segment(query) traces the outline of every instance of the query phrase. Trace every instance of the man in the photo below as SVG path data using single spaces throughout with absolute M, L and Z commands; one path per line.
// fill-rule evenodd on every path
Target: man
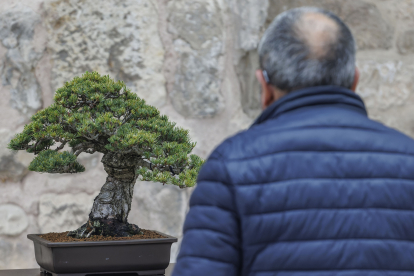
M 265 33 L 259 48 L 261 69 L 256 74 L 262 86 L 262 105 L 265 110 L 251 128 L 227 140 L 213 152 L 200 172 L 197 186 L 190 201 L 190 209 L 184 227 L 184 238 L 173 276 L 294 275 L 414 275 L 414 141 L 407 136 L 368 119 L 362 99 L 355 92 L 359 75 L 355 65 L 355 42 L 349 29 L 337 16 L 324 10 L 313 8 L 297 8 L 279 15 Z

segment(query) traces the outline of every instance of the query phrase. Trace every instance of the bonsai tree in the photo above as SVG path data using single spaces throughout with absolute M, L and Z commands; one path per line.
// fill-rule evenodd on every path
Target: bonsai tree
M 102 76 L 95 72 L 87 72 L 81 77 L 76 77 L 56 91 L 53 105 L 38 112 L 31 117 L 31 122 L 25 126 L 23 131 L 15 136 L 8 145 L 9 150 L 25 150 L 36 155 L 28 167 L 30 171 L 53 173 L 79 173 L 85 170 L 84 166 L 77 162 L 77 157 L 82 153 L 92 154 L 96 152 L 103 153 L 102 163 L 108 175 L 100 193 L 95 199 L 87 222 L 76 230 L 69 232 L 68 235 L 78 238 L 90 237 L 91 235 L 116 236 L 127 236 L 141 233 L 139 227 L 128 223 L 127 219 L 130 211 L 134 185 L 137 179 L 176 185 L 182 188 L 194 186 L 198 172 L 203 162 L 198 156 L 189 154 L 196 144 L 190 141 L 188 131 L 178 127 L 154 107 L 148 105 L 128 89 L 122 81 L 115 82 L 108 76 Z

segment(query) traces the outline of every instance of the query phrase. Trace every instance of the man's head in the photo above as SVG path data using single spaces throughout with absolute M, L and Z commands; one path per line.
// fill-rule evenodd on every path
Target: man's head
M 303 7 L 287 11 L 277 16 L 265 33 L 259 46 L 260 65 L 262 70 L 257 70 L 256 75 L 262 85 L 262 107 L 266 108 L 274 101 L 288 93 L 298 89 L 316 86 L 335 85 L 355 90 L 358 80 L 359 74 L 355 67 L 355 54 L 356 48 L 354 39 L 349 29 L 337 16 L 330 12 L 322 9 L 310 7 Z

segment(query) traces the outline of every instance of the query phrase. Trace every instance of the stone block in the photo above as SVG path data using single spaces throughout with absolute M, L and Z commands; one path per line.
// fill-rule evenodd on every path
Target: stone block
M 102 166 L 100 162 L 104 154 L 96 152 L 98 153 L 91 154 L 85 153 L 80 154 L 77 160 L 84 166 L 86 170 L 90 170 L 98 166 Z
M 12 258 L 13 254 L 13 245 L 8 241 L 4 239 L 0 239 L 0 269 L 5 269 L 9 268 L 9 263 Z
M 361 74 L 360 79 L 360 83 L 357 89 L 358 94 L 363 98 L 369 111 L 384 111 L 394 107 L 400 107 L 406 104 L 411 95 L 414 94 L 414 66 L 409 63 L 396 60 L 392 61 L 393 60 L 381 62 L 374 60 L 358 60 L 357 65 Z
M 340 17 L 350 28 L 356 40 L 359 50 L 380 49 L 390 49 L 393 44 L 394 27 L 387 21 L 383 17 L 375 4 L 364 1 L 346 0 L 269 0 L 270 4 L 267 24 L 270 24 L 273 19 L 280 13 L 289 9 L 304 6 L 314 6 L 330 10 Z
M 356 62 L 361 73 L 360 84 L 356 92 L 364 99 L 368 112 L 370 118 L 379 121 L 408 135 L 414 138 L 414 113 L 412 107 L 414 104 L 414 67 L 411 63 L 397 60 L 390 60 L 380 61 L 373 59 L 363 60 Z
M 173 87 L 169 94 L 173 106 L 180 114 L 186 117 L 199 118 L 212 117 L 218 114 L 224 108 L 223 98 L 220 91 L 222 79 L 223 63 L 222 56 L 224 52 L 224 38 L 223 21 L 220 8 L 215 0 L 207 1 L 195 0 L 173 0 L 168 3 L 168 30 L 172 34 L 174 51 L 178 56 L 178 63 L 175 74 Z
M 32 155 L 25 152 L 19 153 L 12 152 L 11 150 L 7 149 L 7 145 L 14 136 L 14 133 L 8 129 L 0 129 L 0 181 L 10 181 L 17 182 L 21 180 L 28 172 L 27 167 L 27 155 Z
M 239 79 L 240 86 L 241 92 L 241 103 L 243 111 L 246 114 L 251 118 L 255 118 L 259 116 L 262 111 L 261 108 L 261 88 L 260 84 L 255 75 L 255 71 L 260 68 L 259 61 L 259 56 L 256 49 L 251 51 L 246 52 L 244 56 L 241 58 L 236 67 L 236 71 L 238 75 Z
M 2 218 L 0 221 L 0 235 L 8 235 L 13 236 L 21 234 L 28 226 L 28 218 L 24 210 L 20 207 L 16 205 L 10 204 L 2 204 L 0 207 L 0 217 Z
M 414 52 L 414 30 L 408 30 L 401 34 L 400 35 L 397 42 L 397 45 L 399 53 L 403 55 L 413 54 Z
M 260 85 L 255 76 L 255 72 L 259 67 L 259 59 L 257 50 L 262 34 L 265 30 L 265 26 L 269 5 L 269 1 L 258 1 L 250 0 L 242 1 L 231 0 L 227 1 L 233 22 L 233 28 L 235 51 L 235 69 L 239 80 L 241 96 L 241 105 L 244 113 L 251 118 L 256 118 L 261 112 L 260 95 L 261 89 Z
M 242 1 L 234 0 L 226 0 L 233 20 L 233 27 L 235 30 L 235 37 L 234 37 L 236 49 L 240 49 L 248 52 L 257 48 L 261 38 L 267 18 L 269 6 L 269 0 L 255 1 L 257 0 L 246 0 Z
M 387 12 L 394 16 L 396 20 L 401 22 L 405 28 L 407 26 L 411 28 L 414 27 L 414 1 L 410 0 L 392 0 L 390 1 L 386 1 L 388 5 L 383 5 L 387 8 Z
M 175 186 L 169 185 L 164 185 L 160 183 L 146 182 L 137 181 L 134 190 L 134 197 L 129 218 L 128 217 L 129 222 L 137 224 L 141 228 L 161 231 L 162 232 L 179 238 L 179 242 L 173 245 L 171 256 L 171 260 L 175 262 L 182 236 L 182 229 L 188 207 L 188 201 L 193 188 L 181 189 Z
M 93 201 L 98 192 L 92 196 L 85 193 L 71 194 L 62 194 L 62 195 L 50 193 L 41 196 L 39 202 L 39 209 L 38 224 L 41 233 L 56 232 L 63 232 L 77 229 L 78 227 L 87 222 L 90 211 L 92 207 Z
M 73 0 L 69 1 L 61 0 L 44 2 L 45 24 L 49 34 L 49 41 L 48 46 L 53 64 L 52 71 L 52 85 L 54 89 L 61 87 L 65 82 L 88 71 L 97 71 L 102 74 L 109 75 L 118 80 L 123 80 L 130 89 L 150 104 L 159 107 L 165 104 L 166 98 L 165 80 L 162 71 L 164 52 L 157 30 L 158 18 L 157 12 L 151 0 L 126 0 L 122 1 L 112 0 L 105 1 L 95 0 Z
M 261 113 L 260 98 L 260 85 L 256 79 L 255 74 L 255 70 L 259 68 L 259 63 L 257 51 L 257 47 L 261 36 L 265 29 L 277 15 L 289 9 L 304 6 L 315 6 L 330 10 L 342 18 L 351 29 L 356 39 L 359 50 L 376 49 L 389 49 L 392 45 L 393 29 L 389 23 L 383 18 L 378 9 L 374 4 L 363 1 L 317 0 L 269 0 L 259 4 L 257 1 L 237 1 L 231 5 L 232 16 L 234 17 L 234 27 L 236 36 L 235 40 L 236 56 L 235 67 L 239 79 L 241 94 L 241 102 L 243 110 L 250 118 L 255 118 Z M 267 23 L 260 19 L 267 15 Z M 262 9 L 268 7 L 268 11 Z
M 35 67 L 43 55 L 45 48 L 36 46 L 43 43 L 35 42 L 35 28 L 41 23 L 40 16 L 29 8 L 21 7 L 17 7 L 5 11 L 0 14 L 0 41 L 7 51 L 0 65 L 0 73 L 3 84 L 10 89 L 11 96 L 10 100 L 11 106 L 27 117 L 29 117 L 42 107 L 42 93 L 35 74 Z

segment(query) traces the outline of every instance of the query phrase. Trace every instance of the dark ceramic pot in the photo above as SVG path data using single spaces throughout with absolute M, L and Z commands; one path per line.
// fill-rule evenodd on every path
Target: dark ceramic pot
M 139 275 L 164 275 L 165 271 L 169 264 L 170 258 L 170 252 L 172 243 L 177 242 L 177 238 L 155 231 L 167 238 L 139 240 L 105 241 L 77 242 L 53 242 L 40 238 L 38 234 L 30 234 L 26 237 L 34 242 L 35 254 L 36 261 L 40 266 L 41 271 L 55 275 L 63 275 L 67 276 L 74 275 L 100 274 L 111 273 L 135 273 Z

